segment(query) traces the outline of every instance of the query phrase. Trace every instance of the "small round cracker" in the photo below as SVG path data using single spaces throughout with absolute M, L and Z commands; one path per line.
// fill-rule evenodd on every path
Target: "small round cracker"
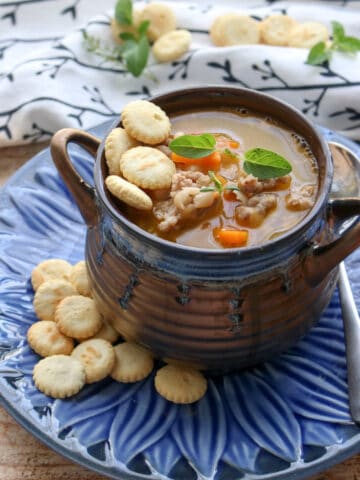
M 48 259 L 38 264 L 33 270 L 31 274 L 31 280 L 33 288 L 36 291 L 43 282 L 50 280 L 56 280 L 56 279 L 69 281 L 69 277 L 71 272 L 72 267 L 70 263 L 62 259 Z
M 85 339 L 91 337 L 99 331 L 103 323 L 101 315 L 97 308 L 93 299 L 79 295 L 73 295 L 63 299 L 57 306 L 55 314 L 55 320 L 61 332 L 70 337 L 78 339 Z
M 53 355 L 40 360 L 35 366 L 33 372 L 33 379 L 36 386 L 43 393 L 54 398 L 65 398 L 77 394 L 85 384 L 86 375 L 84 367 L 79 360 L 66 355 Z
M 147 147 L 142 146 L 133 148 L 124 153 L 121 159 L 121 167 L 123 175 L 128 181 L 142 188 L 153 190 L 168 188 L 171 186 L 172 178 L 176 171 L 175 163 L 165 154 L 157 148 Z
M 179 58 L 183 55 L 189 50 L 192 38 L 191 34 L 188 30 L 180 29 L 171 31 L 163 35 L 157 39 L 152 48 L 152 52 L 154 56 L 158 62 L 171 62 Z
M 287 46 L 289 41 L 289 37 L 290 31 L 298 24 L 295 20 L 287 15 L 277 14 L 268 17 L 260 23 L 261 36 L 264 43 L 271 45 L 283 46 Z
M 154 363 L 152 354 L 138 344 L 131 342 L 125 342 L 114 346 L 115 356 L 115 364 L 110 375 L 114 380 L 125 383 L 130 383 L 142 380 L 150 374 L 153 368 Z
M 248 16 L 234 13 L 230 13 L 219 16 L 215 19 L 210 30 L 210 36 L 214 44 L 218 46 L 228 46 L 246 44 L 256 44 L 260 42 L 260 33 L 259 22 Z
M 104 147 L 105 155 L 106 162 L 109 170 L 109 175 L 121 175 L 120 164 L 120 159 L 125 151 L 138 145 L 138 143 L 135 139 L 131 138 L 123 128 L 119 127 L 111 130 L 109 134 L 106 138 Z
M 187 404 L 195 402 L 201 399 L 207 391 L 207 381 L 203 374 L 199 371 L 191 368 L 177 365 L 166 365 L 158 370 L 155 377 L 155 387 L 158 393 L 166 399 L 174 403 Z
M 168 138 L 171 128 L 170 120 L 164 111 L 158 106 L 151 102 L 144 100 L 136 100 L 127 104 L 124 109 L 121 116 L 122 123 L 127 133 L 132 137 L 139 141 L 150 145 L 154 145 L 162 143 Z
M 153 42 L 168 32 L 176 29 L 176 17 L 172 9 L 167 5 L 162 3 L 152 2 L 147 5 L 139 12 L 137 20 L 138 24 L 139 24 L 147 20 L 150 22 L 147 32 L 147 35 L 150 41 Z
M 86 261 L 80 261 L 73 266 L 71 271 L 70 278 L 71 283 L 74 285 L 77 291 L 81 295 L 91 297 L 91 291 L 87 272 Z
M 45 321 L 36 322 L 29 327 L 27 334 L 27 339 L 30 346 L 37 354 L 43 357 L 59 354 L 70 355 L 74 347 L 74 340 L 64 335 L 59 329 L 57 325 L 54 321 Z
M 112 344 L 116 342 L 119 339 L 120 335 L 107 321 L 103 321 L 103 324 L 101 328 L 96 334 L 91 337 L 97 339 L 97 338 L 106 340 Z
M 33 304 L 36 315 L 41 320 L 46 320 L 55 321 L 55 311 L 58 304 L 67 296 L 75 295 L 77 292 L 74 286 L 70 282 L 63 280 L 50 280 L 41 284 L 36 291 L 34 297 Z
M 113 368 L 115 361 L 115 353 L 111 343 L 105 340 L 92 338 L 83 342 L 76 346 L 71 355 L 74 358 L 78 359 L 84 366 L 86 374 L 86 383 L 93 383 L 101 380 L 110 374 Z
M 305 22 L 295 26 L 290 30 L 288 40 L 288 44 L 290 47 L 305 48 L 311 48 L 315 45 L 320 42 L 327 42 L 329 39 L 329 33 L 325 25 L 319 22 Z
M 149 196 L 137 186 L 120 177 L 113 175 L 109 175 L 105 180 L 105 184 L 109 191 L 113 195 L 120 200 L 129 205 L 140 210 L 151 210 L 153 206 L 153 202 Z

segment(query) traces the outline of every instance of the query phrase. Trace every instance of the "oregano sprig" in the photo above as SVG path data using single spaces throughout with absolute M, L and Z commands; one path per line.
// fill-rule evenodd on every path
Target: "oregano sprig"
M 332 21 L 332 43 L 329 45 L 322 41 L 313 46 L 310 51 L 307 58 L 306 63 L 312 65 L 320 65 L 331 60 L 333 52 L 337 51 L 355 55 L 360 49 L 360 39 L 355 37 L 346 35 L 344 27 L 340 22 Z

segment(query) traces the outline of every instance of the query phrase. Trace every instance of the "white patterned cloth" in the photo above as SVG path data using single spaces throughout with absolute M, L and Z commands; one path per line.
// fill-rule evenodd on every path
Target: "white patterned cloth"
M 310 120 L 360 141 L 360 53 L 352 57 L 336 52 L 328 66 L 312 66 L 304 64 L 309 50 L 261 45 L 253 45 L 219 48 L 212 45 L 208 32 L 213 19 L 224 12 L 240 11 L 260 20 L 273 13 L 285 13 L 300 21 L 319 20 L 331 30 L 331 20 L 337 20 L 343 24 L 347 34 L 360 37 L 360 1 L 353 0 L 329 1 L 277 1 L 271 0 L 169 1 L 177 17 L 178 27 L 189 29 L 193 36 L 191 51 L 177 61 L 166 64 L 156 64 L 153 59 L 146 73 L 137 78 L 126 72 L 121 65 L 104 61 L 84 48 L 82 29 L 101 39 L 104 44 L 112 45 L 109 23 L 116 0 L 0 0 L 0 146 L 12 145 L 49 138 L 57 129 L 68 126 L 88 129 L 118 114 L 123 106 L 131 100 L 190 86 L 210 84 L 221 84 L 231 86 L 243 86 L 269 93 L 290 103 L 308 116 Z

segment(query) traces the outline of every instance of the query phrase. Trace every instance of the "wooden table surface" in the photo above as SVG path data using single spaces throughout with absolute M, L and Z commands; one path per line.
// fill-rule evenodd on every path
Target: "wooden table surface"
M 41 443 L 19 425 L 0 406 L 0 480 L 104 480 L 108 478 L 92 472 L 57 454 Z M 0 149 L 0 185 L 4 184 L 7 178 L 40 150 L 47 146 L 47 142 L 40 144 Z M 360 454 L 359 454 L 336 466 L 320 474 L 310 478 L 309 480 L 360 480 Z

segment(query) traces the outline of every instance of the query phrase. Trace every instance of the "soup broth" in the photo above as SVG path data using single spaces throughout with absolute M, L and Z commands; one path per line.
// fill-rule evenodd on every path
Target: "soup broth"
M 170 209 L 171 204 L 160 203 L 168 201 L 169 192 L 150 192 L 154 205 L 153 211 L 145 212 L 123 204 L 121 208 L 127 218 L 149 232 L 170 241 L 193 247 L 216 249 L 241 245 L 233 244 L 223 244 L 218 235 L 218 231 L 245 231 L 247 240 L 240 246 L 253 246 L 263 244 L 285 233 L 292 228 L 306 216 L 314 203 L 318 187 L 318 170 L 317 163 L 306 142 L 294 132 L 270 118 L 261 117 L 244 109 L 237 112 L 223 111 L 206 111 L 182 114 L 171 119 L 172 135 L 211 133 L 216 137 L 216 149 L 221 153 L 221 163 L 214 173 L 224 186 L 231 186 L 210 207 L 202 209 L 201 214 L 184 219 L 170 228 L 163 228 L 157 213 L 162 207 Z M 292 167 L 292 172 L 281 180 L 264 182 L 246 174 L 243 169 L 244 151 L 258 147 L 273 151 L 287 159 Z M 208 167 L 203 167 L 195 161 L 188 165 L 176 163 L 177 172 L 200 172 L 204 175 L 208 175 Z M 260 221 L 251 214 L 255 207 L 263 213 Z M 229 190 L 233 186 L 240 186 L 240 192 Z M 270 200 L 273 202 L 269 207 L 264 204 Z M 257 201 L 261 202 L 255 206 Z

